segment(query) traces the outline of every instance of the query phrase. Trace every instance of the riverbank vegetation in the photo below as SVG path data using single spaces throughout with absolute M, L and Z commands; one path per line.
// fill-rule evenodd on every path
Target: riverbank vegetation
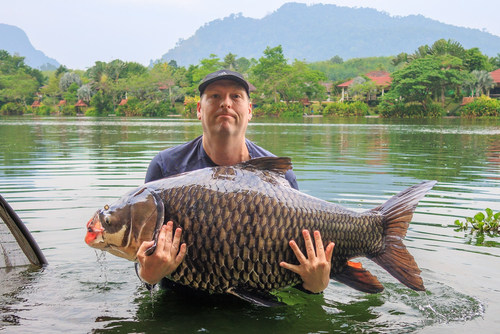
M 344 60 L 337 55 L 326 61 L 309 63 L 299 60 L 287 60 L 281 47 L 267 47 L 260 59 L 249 59 L 229 53 L 222 59 L 213 54 L 196 64 L 186 67 L 178 66 L 175 60 L 168 62 L 158 62 L 149 67 L 133 62 L 125 62 L 117 59 L 108 63 L 99 61 L 85 71 L 68 69 L 64 65 L 53 71 L 41 71 L 30 67 L 24 63 L 24 58 L 0 50 L 0 113 L 6 115 L 19 115 L 24 113 L 70 115 L 84 114 L 90 116 L 109 115 L 159 117 L 176 114 L 191 117 L 196 116 L 197 88 L 204 75 L 220 69 L 236 70 L 243 74 L 254 87 L 251 92 L 255 115 L 295 117 L 313 113 L 328 116 L 355 116 L 378 114 L 383 117 L 440 117 L 446 115 L 469 117 L 494 116 L 500 116 L 500 101 L 488 97 L 490 90 L 499 88 L 490 73 L 500 67 L 500 54 L 496 57 L 489 57 L 476 48 L 466 49 L 456 41 L 441 39 L 430 46 L 426 45 L 419 47 L 413 54 L 401 53 L 394 57 L 375 57 Z M 390 75 L 390 81 L 385 87 L 366 74 L 372 72 Z M 338 85 L 352 79 L 345 93 Z M 469 97 L 466 105 L 459 107 L 464 97 Z

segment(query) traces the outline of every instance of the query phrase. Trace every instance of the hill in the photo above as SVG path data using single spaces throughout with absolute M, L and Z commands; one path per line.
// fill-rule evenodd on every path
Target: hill
M 313 61 L 327 60 L 337 55 L 345 59 L 358 57 L 385 56 L 397 55 L 402 52 L 412 53 L 421 45 L 434 43 L 438 39 L 453 39 L 459 42 L 466 48 L 479 47 L 484 54 L 494 56 L 500 52 L 500 37 L 479 30 L 448 25 L 422 16 L 393 17 L 386 13 L 367 8 L 351 8 L 325 4 L 310 5 L 294 3 L 287 3 L 274 12 L 261 19 L 255 19 L 233 14 L 225 18 L 212 21 L 199 28 L 193 36 L 185 40 L 180 40 L 175 47 L 162 56 L 163 61 L 176 60 L 179 65 L 197 64 L 199 60 L 213 54 L 223 57 L 230 52 L 241 57 L 260 58 L 267 45 L 273 47 L 281 44 L 286 58 Z
M 21 56 L 26 56 L 25 63 L 31 67 L 40 69 L 44 65 L 44 69 L 54 69 L 60 66 L 58 61 L 45 55 L 42 51 L 36 50 L 32 45 L 26 33 L 20 28 L 10 25 L 0 23 L 0 49 L 8 51 L 11 54 L 17 53 Z

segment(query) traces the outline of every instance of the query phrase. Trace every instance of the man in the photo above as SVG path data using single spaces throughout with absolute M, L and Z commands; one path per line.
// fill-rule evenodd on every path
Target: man
M 240 73 L 227 70 L 220 70 L 206 76 L 199 87 L 200 101 L 197 106 L 197 116 L 203 126 L 203 135 L 187 143 L 160 152 L 152 161 L 147 171 L 146 182 L 152 181 L 173 175 L 202 168 L 236 164 L 254 158 L 273 155 L 245 138 L 246 127 L 252 116 L 252 106 L 249 96 L 249 84 Z M 138 252 L 139 267 L 138 274 L 148 284 L 156 284 L 163 278 L 171 274 L 181 264 L 186 252 L 186 243 L 179 246 L 182 230 L 178 227 L 174 234 L 172 221 L 161 228 L 156 250 L 150 257 L 145 255 L 146 249 L 153 245 L 153 241 L 143 243 Z M 297 288 L 308 293 L 321 293 L 329 284 L 330 263 L 334 246 L 332 242 L 324 249 L 319 231 L 314 232 L 315 249 L 308 230 L 304 230 L 303 235 L 306 244 L 307 258 L 299 249 L 295 241 L 291 240 L 290 245 L 301 265 L 294 265 L 283 262 L 279 265 L 300 275 L 303 281 Z M 288 171 L 285 176 L 293 188 L 298 189 L 296 178 L 292 171 Z

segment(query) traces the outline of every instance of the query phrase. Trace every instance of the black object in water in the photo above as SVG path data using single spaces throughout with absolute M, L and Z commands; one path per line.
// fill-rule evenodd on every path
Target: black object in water
M 0 268 L 12 267 L 31 264 L 40 267 L 48 264 L 43 254 L 38 245 L 25 225 L 19 217 L 2 196 L 0 194 Z

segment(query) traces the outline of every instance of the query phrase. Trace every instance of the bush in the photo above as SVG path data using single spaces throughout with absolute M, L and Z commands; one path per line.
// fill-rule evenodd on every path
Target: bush
M 472 102 L 463 106 L 461 112 L 463 117 L 470 118 L 474 117 L 491 116 L 500 116 L 500 100 L 492 99 L 484 95 L 478 98 L 477 98 Z
M 46 116 L 48 116 L 52 113 L 50 112 L 54 112 L 54 110 L 51 106 L 43 105 L 39 106 L 41 107 L 35 108 L 34 109 L 34 114 L 39 115 Z
M 85 116 L 99 116 L 99 115 L 96 109 L 91 107 L 89 108 L 85 111 Z
M 141 114 L 139 110 L 141 109 L 140 100 L 136 97 L 129 97 L 126 104 L 121 106 L 118 106 L 115 112 L 117 116 L 141 116 Z
M 182 112 L 183 116 L 192 118 L 196 117 L 197 113 L 197 104 L 200 100 L 200 96 L 196 96 L 192 97 L 186 96 L 184 100 L 184 108 Z
M 72 105 L 65 105 L 61 107 L 60 108 L 60 114 L 66 116 L 76 116 L 77 112 L 76 113 L 76 108 Z
M 335 116 L 364 116 L 368 114 L 368 106 L 362 101 L 351 102 L 352 103 L 344 102 L 337 102 L 331 103 L 326 106 L 323 111 L 323 115 L 326 116 L 332 115 Z
M 15 103 L 9 102 L 1 107 L 0 110 L 1 114 L 6 115 L 21 115 L 24 113 L 25 109 L 24 107 L 20 105 Z
M 433 102 L 428 101 L 426 110 L 421 103 L 417 102 L 413 102 L 405 103 L 402 101 L 397 101 L 393 103 L 389 103 L 388 101 L 383 101 L 378 108 L 379 113 L 380 111 L 380 116 L 385 117 L 415 118 L 432 118 L 441 117 L 445 112 L 441 105 L 432 103 Z
M 290 117 L 302 117 L 304 113 L 304 108 L 302 104 L 298 103 L 290 103 L 288 104 L 280 102 L 278 103 L 264 104 L 254 110 L 254 115 L 259 116 L 265 115 L 269 116 Z

